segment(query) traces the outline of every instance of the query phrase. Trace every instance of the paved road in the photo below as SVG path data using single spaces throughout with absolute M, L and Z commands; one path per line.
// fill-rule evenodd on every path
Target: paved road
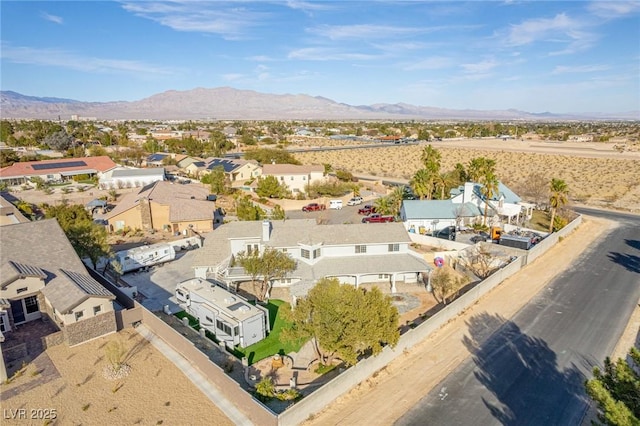
M 487 324 L 500 319 L 487 314 L 477 316 L 470 321 L 466 345 L 473 355 L 395 423 L 399 425 L 579 425 L 587 408 L 588 401 L 583 389 L 583 380 L 589 375 L 593 365 L 601 365 L 603 359 L 612 352 L 640 298 L 640 217 L 615 213 L 598 213 L 604 217 L 610 216 L 621 222 L 621 226 L 614 229 L 601 240 L 582 254 L 576 264 L 556 278 L 524 308 L 483 344 L 477 344 L 473 335 L 480 336 Z

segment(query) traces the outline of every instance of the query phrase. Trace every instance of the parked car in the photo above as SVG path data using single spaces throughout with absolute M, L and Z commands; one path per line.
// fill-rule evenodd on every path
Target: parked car
M 375 207 L 371 205 L 364 205 L 363 207 L 358 210 L 358 214 L 363 215 L 370 215 L 371 213 L 375 213 Z
M 362 223 L 381 223 L 394 222 L 394 217 L 389 215 L 383 215 L 375 213 L 374 213 L 367 216 L 362 219 Z
M 308 212 L 325 210 L 326 208 L 326 206 L 322 204 L 316 203 L 310 203 L 302 208 L 303 213 L 304 212 Z
M 347 203 L 348 206 L 353 206 L 362 204 L 363 200 L 363 198 L 361 197 L 352 197 Z
M 446 239 L 453 241 L 455 241 L 456 237 L 456 231 L 455 226 L 449 226 L 437 231 L 436 232 L 434 236 L 437 238 Z
M 329 204 L 329 208 L 338 210 L 342 209 L 343 204 L 342 200 L 330 200 Z
M 480 232 L 480 233 L 471 237 L 470 240 L 473 244 L 475 244 L 479 242 L 485 242 L 490 240 L 490 237 L 488 233 L 484 232 Z

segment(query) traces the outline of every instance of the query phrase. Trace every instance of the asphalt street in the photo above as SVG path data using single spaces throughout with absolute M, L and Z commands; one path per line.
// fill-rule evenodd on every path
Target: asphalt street
M 584 252 L 576 263 L 557 277 L 517 314 L 505 323 L 494 335 L 480 343 L 476 340 L 488 323 L 505 320 L 488 314 L 478 315 L 470 321 L 465 344 L 473 355 L 397 421 L 396 425 L 581 425 L 589 402 L 582 385 L 595 365 L 601 366 L 604 358 L 612 352 L 640 298 L 640 217 L 618 213 L 598 212 L 599 216 L 619 221 L 620 225 Z

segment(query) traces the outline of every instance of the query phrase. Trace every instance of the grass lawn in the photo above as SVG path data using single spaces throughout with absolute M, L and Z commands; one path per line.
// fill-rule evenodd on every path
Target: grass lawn
M 290 342 L 284 343 L 279 341 L 280 332 L 290 325 L 282 319 L 282 315 L 278 315 L 279 308 L 288 309 L 289 304 L 281 300 L 270 300 L 266 307 L 269 312 L 269 316 L 271 331 L 267 338 L 257 343 L 246 348 L 238 348 L 238 351 L 243 353 L 248 361 L 249 365 L 268 357 L 279 353 L 284 354 L 292 352 L 297 352 L 305 342 L 304 341 L 296 342 Z
M 544 232 L 548 232 L 550 222 L 550 218 L 548 213 L 544 211 L 540 210 L 533 210 L 532 217 L 529 222 L 530 228 Z

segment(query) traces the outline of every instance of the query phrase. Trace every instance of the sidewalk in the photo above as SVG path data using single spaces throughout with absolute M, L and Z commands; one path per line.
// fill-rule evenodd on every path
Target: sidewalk
M 156 336 L 146 327 L 142 324 L 136 328 L 137 332 L 147 340 L 177 367 L 183 372 L 185 376 L 189 379 L 236 425 L 246 425 L 248 426 L 253 424 L 244 414 L 237 409 L 233 403 L 226 399 L 224 393 L 219 389 L 208 381 L 207 378 L 191 365 L 188 360 L 181 356 L 161 339 Z
M 583 224 L 573 233 L 534 262 L 528 265 L 477 302 L 461 315 L 437 331 L 429 338 L 391 363 L 374 378 L 370 378 L 346 395 L 339 398 L 305 425 L 392 424 L 412 407 L 471 354 L 463 343 L 467 330 L 466 322 L 472 317 L 484 312 L 507 321 L 571 262 L 580 256 L 584 248 L 615 224 L 595 218 L 585 218 Z M 493 324 L 486 328 L 482 338 L 486 339 L 503 324 Z

